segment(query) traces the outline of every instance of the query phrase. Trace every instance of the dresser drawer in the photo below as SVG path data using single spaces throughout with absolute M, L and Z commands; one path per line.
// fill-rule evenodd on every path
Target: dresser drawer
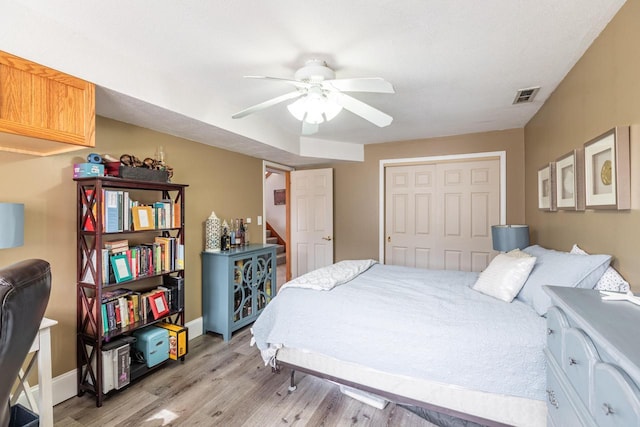
M 640 426 L 640 396 L 637 388 L 625 373 L 614 366 L 606 363 L 596 363 L 593 369 L 593 387 L 591 399 L 590 411 L 597 424 L 604 427 L 623 426 L 627 427 Z
M 563 339 L 562 335 L 565 329 L 569 329 L 569 324 L 566 316 L 562 310 L 555 306 L 552 306 L 547 313 L 547 348 L 559 364 L 562 359 L 562 347 Z
M 548 363 L 547 368 L 547 385 L 546 389 L 547 399 L 546 404 L 548 417 L 550 421 L 549 424 L 556 427 L 563 427 L 584 426 L 583 422 L 578 418 L 576 409 L 560 384 L 555 372 Z
M 596 350 L 591 340 L 582 330 L 574 328 L 567 328 L 563 334 L 563 357 L 561 363 L 562 368 L 572 386 L 584 404 L 589 407 L 589 398 L 590 380 L 593 367 L 599 360 Z

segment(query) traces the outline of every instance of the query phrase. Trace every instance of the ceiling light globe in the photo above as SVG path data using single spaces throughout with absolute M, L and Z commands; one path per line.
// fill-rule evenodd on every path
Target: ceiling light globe
M 304 120 L 305 115 L 307 110 L 306 103 L 306 95 L 305 97 L 300 98 L 294 102 L 288 105 L 287 108 L 292 115 L 298 120 L 300 121 Z

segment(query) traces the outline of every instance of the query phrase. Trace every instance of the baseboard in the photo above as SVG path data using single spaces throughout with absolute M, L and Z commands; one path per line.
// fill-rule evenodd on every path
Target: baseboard
M 52 398 L 54 406 L 77 395 L 77 370 L 73 370 L 53 378 L 52 383 Z M 203 334 L 203 318 L 200 317 L 184 324 L 188 329 L 189 341 Z M 32 392 L 37 400 L 38 392 L 38 385 L 32 387 Z M 27 402 L 23 395 L 17 400 L 23 405 Z

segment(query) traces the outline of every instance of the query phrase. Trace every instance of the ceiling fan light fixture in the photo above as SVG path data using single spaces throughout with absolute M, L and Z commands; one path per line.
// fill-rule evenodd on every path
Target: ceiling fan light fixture
M 306 96 L 300 98 L 291 104 L 287 105 L 287 108 L 289 111 L 297 120 L 302 121 L 304 120 L 306 113 Z
M 343 107 L 327 97 L 324 93 L 310 92 L 287 106 L 288 110 L 297 120 L 304 121 L 311 124 L 319 124 L 325 121 L 329 121 L 337 116 Z

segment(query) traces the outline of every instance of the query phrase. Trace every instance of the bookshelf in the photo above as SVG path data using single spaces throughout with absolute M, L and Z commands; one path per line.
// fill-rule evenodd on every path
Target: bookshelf
M 185 317 L 184 306 L 184 214 L 186 185 L 162 182 L 140 181 L 106 177 L 76 178 L 77 191 L 77 395 L 82 396 L 86 391 L 96 396 L 96 406 L 101 406 L 109 388 L 105 374 L 109 369 L 109 361 L 105 359 L 118 341 L 132 341 L 131 334 L 143 327 L 162 322 L 184 326 Z M 152 368 L 134 369 L 132 363 L 130 374 L 131 382 L 164 364 Z

